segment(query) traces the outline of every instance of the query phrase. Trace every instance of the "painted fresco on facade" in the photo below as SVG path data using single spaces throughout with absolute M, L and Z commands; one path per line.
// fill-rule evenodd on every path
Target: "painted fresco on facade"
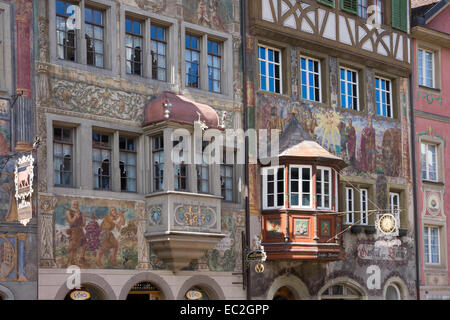
M 0 156 L 0 165 L 2 165 L 6 162 L 5 166 L 0 172 L 0 222 L 5 222 L 17 221 L 18 217 L 17 210 L 17 204 L 14 195 L 15 191 L 14 176 L 14 161 L 10 159 L 2 158 Z
M 10 138 L 10 125 L 9 121 L 4 120 L 0 119 L 0 156 L 5 156 L 9 155 L 10 151 L 10 142 L 9 144 Z M 0 112 L 0 118 L 2 113 L 1 109 Z
M 229 0 L 183 0 L 184 11 L 184 19 L 200 25 L 218 29 L 226 32 L 226 24 L 230 22 L 233 18 L 233 1 Z
M 86 198 L 82 199 L 67 198 L 59 198 L 55 211 L 56 249 L 56 262 L 59 268 L 63 268 L 75 264 L 83 268 L 110 268 L 135 269 L 137 264 L 137 215 L 135 211 L 133 202 Z
M 401 175 L 402 162 L 401 137 L 401 130 L 398 123 L 370 116 L 356 117 L 352 114 L 338 108 L 323 108 L 307 103 L 292 102 L 289 100 L 271 96 L 260 95 L 261 110 L 260 121 L 260 127 L 272 129 L 278 128 L 282 130 L 292 114 L 294 114 L 308 134 L 329 151 L 344 159 L 349 166 L 345 171 L 364 176 L 366 172 L 372 174 L 384 174 L 388 176 L 397 177 Z
M 237 263 L 237 257 L 238 253 L 237 244 L 238 243 L 237 234 L 238 234 L 237 225 L 240 224 L 240 221 L 236 221 L 236 219 L 240 220 L 240 216 L 230 215 L 222 211 L 222 233 L 226 234 L 226 237 L 219 242 L 214 249 L 210 250 L 207 255 L 208 261 L 208 266 L 211 271 L 234 271 Z

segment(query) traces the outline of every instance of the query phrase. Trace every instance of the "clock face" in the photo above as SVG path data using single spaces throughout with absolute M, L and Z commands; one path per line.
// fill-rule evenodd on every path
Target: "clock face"
M 391 214 L 385 214 L 380 218 L 379 223 L 379 227 L 382 232 L 386 234 L 390 234 L 394 232 L 396 228 L 396 221 L 395 217 Z

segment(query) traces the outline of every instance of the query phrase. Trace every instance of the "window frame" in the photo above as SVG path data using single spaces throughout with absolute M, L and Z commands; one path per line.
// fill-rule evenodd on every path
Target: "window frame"
M 144 50 L 145 50 L 144 46 L 145 30 L 144 31 L 145 25 L 145 21 L 139 21 L 141 19 L 130 16 L 125 15 L 124 20 L 125 18 L 125 35 L 124 40 L 125 38 L 125 73 L 129 75 L 136 76 L 143 76 L 144 72 Z M 131 62 L 131 70 L 135 69 L 134 68 L 134 64 L 136 64 L 136 61 L 132 60 L 128 60 L 126 55 L 127 49 L 136 50 L 134 46 L 134 38 L 139 38 L 141 39 L 140 62 L 138 62 L 140 66 L 140 70 L 139 74 L 132 72 L 128 74 L 126 66 L 127 62 Z M 128 32 L 126 29 L 126 20 L 132 21 L 133 23 L 136 22 L 140 24 L 141 34 L 139 35 L 133 32 Z M 132 47 L 127 46 L 127 38 L 128 36 L 132 37 Z
M 224 148 L 222 152 L 222 162 L 220 166 L 220 170 L 219 174 L 221 183 L 221 189 L 220 187 L 222 197 L 223 197 L 222 201 L 230 203 L 232 203 L 236 202 L 235 187 L 235 181 L 236 175 L 235 171 L 236 169 L 236 165 L 227 163 L 226 156 L 227 152 L 225 148 Z M 222 185 L 222 177 L 224 177 L 224 175 L 222 175 L 222 168 L 224 169 L 224 173 L 226 174 L 226 170 L 227 168 L 231 168 L 231 189 L 227 188 L 226 187 L 226 181 L 224 185 L 223 183 Z M 231 190 L 231 200 L 226 199 L 226 196 L 223 195 L 224 190 Z M 234 159 L 236 159 L 237 151 L 233 149 L 234 157 Z M 230 179 L 230 178 L 225 175 L 225 179 Z M 222 187 L 225 185 L 225 188 Z
M 151 144 L 150 142 L 151 150 L 151 179 L 152 183 L 151 184 L 151 191 L 154 192 L 161 192 L 165 190 L 164 172 L 166 160 L 164 156 L 164 135 L 162 132 L 159 134 L 157 134 L 150 137 L 151 139 Z M 163 172 L 162 176 L 158 175 L 159 176 L 156 176 L 155 171 L 155 154 L 158 153 L 158 155 L 163 154 L 164 161 L 162 164 Z M 162 147 L 158 148 L 155 148 L 155 139 L 157 139 L 158 138 L 162 138 Z M 156 181 L 159 181 L 160 188 L 156 188 L 155 183 Z M 162 184 L 161 181 L 161 177 L 162 179 Z M 161 157 L 158 158 L 161 159 Z M 160 161 L 159 164 L 160 166 Z
M 208 80 L 208 91 L 220 94 L 222 91 L 222 70 L 223 50 L 223 46 L 222 42 L 211 39 L 213 38 L 207 40 L 207 45 L 208 49 L 207 56 Z M 214 70 L 219 70 L 219 79 L 210 78 L 210 74 L 209 69 L 210 68 Z M 214 58 L 218 58 L 220 62 L 219 64 L 219 68 L 215 67 L 213 62 L 213 65 L 209 65 L 209 59 L 210 55 L 214 61 Z M 218 53 L 211 52 L 209 51 L 210 43 L 213 44 L 213 43 L 217 43 L 218 47 Z M 214 85 L 211 89 L 210 84 L 209 86 L 210 81 L 214 84 L 215 81 L 219 83 L 219 91 L 215 91 L 214 89 Z
M 340 107 L 343 109 L 351 110 L 356 111 L 361 111 L 360 84 L 360 80 L 359 71 L 355 69 L 349 68 L 345 66 L 339 66 L 339 76 L 340 100 Z M 348 99 L 349 95 L 347 94 L 348 84 L 352 84 L 352 88 L 353 90 L 353 85 L 356 85 L 356 93 L 357 93 L 356 97 L 351 96 L 353 100 L 356 98 L 356 109 L 354 108 L 350 108 L 347 106 L 342 106 L 342 82 L 346 83 L 345 84 L 345 91 L 346 103 L 348 103 Z M 347 72 L 349 71 L 356 74 L 356 82 L 351 82 L 347 80 Z M 344 70 L 345 78 L 346 79 L 341 79 L 341 70 Z
M 288 178 L 289 182 L 288 187 L 289 193 L 288 191 L 289 197 L 289 207 L 293 209 L 314 209 L 313 196 L 313 165 L 289 165 L 289 173 Z M 309 198 L 310 206 L 303 206 L 302 201 L 304 192 L 303 191 L 303 182 L 306 181 L 302 179 L 302 172 L 305 168 L 310 170 L 310 178 L 309 183 L 310 187 Z M 292 195 L 291 184 L 292 183 L 291 178 L 291 171 L 295 168 L 299 169 L 298 190 L 297 195 L 298 193 L 298 205 L 294 206 L 291 199 Z
M 132 154 L 135 156 L 135 163 L 134 165 L 130 165 L 126 163 L 124 165 L 125 172 L 127 169 L 127 167 L 134 167 L 135 169 L 135 177 L 133 178 L 126 177 L 127 183 L 128 186 L 128 180 L 134 180 L 135 184 L 135 191 L 127 190 L 123 190 L 122 187 L 122 181 L 124 178 L 121 176 L 122 172 L 118 173 L 120 174 L 120 192 L 124 192 L 137 193 L 137 168 L 138 158 L 137 141 L 137 137 L 125 135 L 119 135 L 119 169 L 120 171 L 121 153 L 125 153 L 127 157 L 127 161 L 129 155 Z M 127 145 L 129 139 L 133 139 L 134 150 L 122 149 L 120 147 L 120 140 L 122 139 L 126 139 L 127 141 Z
M 322 63 L 321 59 L 301 54 L 299 58 L 299 78 L 300 76 L 299 83 L 300 88 L 299 97 L 302 101 L 303 100 L 319 103 L 323 103 L 324 99 L 323 100 L 322 77 Z M 319 88 L 319 100 L 312 100 L 310 97 L 310 86 L 307 84 L 305 85 L 307 90 L 306 89 L 307 98 L 303 98 L 303 92 L 302 87 L 304 86 L 302 80 L 302 72 L 305 71 L 306 75 L 307 83 L 309 83 L 309 74 L 318 75 L 319 81 L 318 80 L 319 85 L 318 90 Z M 301 63 L 302 59 L 306 59 L 306 67 L 308 67 L 308 59 L 314 62 L 318 62 L 318 73 L 311 71 L 304 69 L 303 71 Z M 313 85 L 314 93 L 316 88 Z
M 178 29 L 178 21 L 172 18 L 144 10 L 125 4 L 120 4 L 120 33 L 121 39 L 125 39 L 126 32 L 125 19 L 129 18 L 141 21 L 143 30 L 143 50 L 142 75 L 126 74 L 125 43 L 121 41 L 120 48 L 120 64 L 119 68 L 122 78 L 155 86 L 159 86 L 164 90 L 175 90 L 175 85 L 178 81 L 180 76 L 179 73 L 174 71 L 178 69 L 179 44 Z M 166 81 L 157 80 L 152 78 L 152 58 L 151 51 L 152 47 L 151 30 L 152 25 L 165 28 L 166 44 Z
M 377 75 L 375 75 L 374 80 L 374 86 L 375 92 L 374 92 L 376 115 L 385 118 L 391 119 L 395 119 L 394 110 L 394 81 L 391 79 Z M 388 93 L 390 94 L 390 100 L 389 98 L 391 116 L 388 115 L 387 101 L 386 104 L 386 115 L 383 115 L 382 108 L 382 102 L 380 102 L 380 112 L 382 113 L 378 113 L 378 107 L 377 105 L 378 103 L 376 99 L 377 94 L 377 90 L 384 94 Z M 385 89 L 381 89 L 381 81 L 384 81 L 389 82 L 390 86 L 390 90 L 389 92 Z M 376 82 L 378 78 L 380 84 L 380 88 L 377 88 L 376 83 Z
M 181 93 L 190 95 L 200 93 L 211 97 L 232 99 L 234 94 L 233 79 L 234 79 L 233 70 L 234 60 L 232 39 L 232 35 L 228 33 L 218 31 L 191 23 L 183 21 L 182 20 L 180 37 L 181 41 L 180 48 L 181 46 Z M 186 86 L 185 37 L 186 34 L 194 35 L 201 38 L 200 57 L 200 79 L 199 88 L 191 87 Z M 221 79 L 221 93 L 209 91 L 208 76 L 208 66 L 207 62 L 208 58 L 208 51 L 207 47 L 208 39 L 221 43 L 222 48 L 221 71 L 220 77 Z
M 441 243 L 441 233 L 440 226 L 436 226 L 427 224 L 423 227 L 424 236 L 423 237 L 424 241 L 423 246 L 424 244 L 423 256 L 424 254 L 424 261 L 425 265 L 430 266 L 439 266 L 442 264 Z M 437 229 L 438 258 L 438 262 L 427 262 L 428 258 L 432 261 L 431 240 L 432 240 L 430 236 L 431 234 L 431 229 Z M 428 234 L 428 242 L 429 243 L 425 244 L 425 230 L 427 227 L 429 231 Z M 428 247 L 428 257 L 427 257 L 425 253 L 426 252 L 425 248 Z
M 417 60 L 418 64 L 417 69 L 417 75 L 418 73 L 417 79 L 419 86 L 428 87 L 426 88 L 436 89 L 436 60 L 435 62 L 436 56 L 436 52 L 431 50 L 420 47 L 418 47 L 417 52 Z M 426 57 L 425 53 L 431 53 L 432 60 L 431 63 L 432 70 L 431 81 L 431 86 L 429 86 L 425 83 L 426 77 L 425 78 L 426 72 Z M 421 51 L 423 52 L 421 61 L 419 61 L 419 54 Z M 419 65 L 421 66 L 422 70 L 422 74 L 419 74 Z M 420 81 L 420 77 L 422 77 L 422 84 Z
M 316 209 L 321 210 L 331 210 L 332 208 L 333 192 L 333 182 L 332 184 L 333 177 L 332 172 L 333 174 L 333 170 L 331 167 L 317 166 L 316 165 L 315 174 L 315 181 L 317 187 L 317 185 L 317 171 L 321 170 L 322 172 L 327 171 L 329 172 L 329 183 L 328 181 L 329 186 L 329 190 L 328 194 L 329 200 L 329 208 L 321 205 L 320 207 L 317 199 L 318 195 L 317 188 L 316 186 L 316 189 L 315 195 L 316 203 Z M 321 187 L 322 191 L 321 195 L 322 203 L 323 205 L 325 202 L 325 196 L 324 190 L 325 182 L 323 179 L 321 182 Z M 324 177 L 323 173 L 322 175 L 322 179 Z
M 258 85 L 259 90 L 276 94 L 283 94 L 283 57 L 281 49 L 270 46 L 260 43 L 258 43 L 257 48 L 258 73 L 258 81 L 259 87 Z M 274 83 L 274 91 L 270 91 L 269 81 L 270 77 L 269 74 L 263 75 L 266 79 L 266 89 L 261 88 L 261 75 L 262 77 L 260 65 L 261 62 L 264 62 L 265 66 L 265 70 L 267 70 L 270 63 L 274 65 L 274 77 L 273 75 Z M 264 48 L 266 55 L 269 49 L 275 52 L 278 52 L 279 56 L 279 64 L 274 61 L 269 61 L 267 57 L 267 59 L 260 59 L 260 48 Z M 279 67 L 279 78 L 275 78 L 275 67 L 277 64 Z M 275 91 L 276 86 L 275 84 L 276 80 L 279 80 L 280 84 L 279 92 Z
M 49 1 L 49 38 L 50 46 L 49 50 L 50 56 L 50 62 L 62 66 L 90 72 L 94 72 L 106 76 L 115 76 L 118 74 L 116 58 L 117 56 L 117 49 L 115 44 L 117 43 L 117 25 L 116 21 L 117 15 L 117 4 L 111 0 L 74 0 L 74 4 L 79 6 L 81 11 L 81 28 L 78 33 L 77 38 L 79 45 L 77 50 L 77 54 L 79 58 L 76 62 L 68 60 L 63 60 L 58 58 L 56 49 L 57 45 L 56 20 L 56 1 Z M 104 67 L 100 68 L 87 64 L 87 54 L 85 40 L 85 11 L 84 13 L 85 4 L 104 11 L 105 26 L 104 31 Z
M 202 65 L 202 37 L 191 33 L 186 32 L 184 36 L 185 41 L 184 52 L 184 61 L 185 67 L 188 63 L 197 65 L 197 72 L 195 75 L 192 73 L 187 73 L 186 67 L 183 70 L 184 77 L 185 81 L 184 84 L 186 88 L 204 89 L 201 82 L 202 80 L 202 71 L 201 73 Z M 192 38 L 198 39 L 198 48 L 188 47 L 186 45 L 186 39 L 188 36 L 191 38 L 190 42 L 192 42 Z M 195 86 L 188 84 L 187 76 L 191 77 L 197 77 L 197 86 Z M 197 52 L 199 59 L 197 64 L 192 61 L 192 52 Z M 187 61 L 186 58 L 186 54 L 188 50 L 191 51 L 191 60 Z
M 94 6 L 88 5 L 84 5 L 84 21 L 85 30 L 84 35 L 86 46 L 85 52 L 86 54 L 86 65 L 94 67 L 101 69 L 105 68 L 105 36 L 106 10 Z M 90 22 L 86 21 L 86 9 L 94 11 L 94 10 L 101 13 L 102 24 L 100 25 L 94 22 L 90 21 Z M 86 40 L 87 33 L 86 32 L 86 25 L 91 25 L 93 29 L 93 35 L 94 47 L 93 51 L 88 49 L 88 44 Z M 97 54 L 95 50 L 95 41 L 102 41 L 102 54 L 101 52 L 102 60 L 102 67 L 96 65 L 96 56 Z M 95 27 L 101 28 L 102 32 L 102 40 L 95 38 Z M 93 64 L 88 64 L 88 56 L 90 53 L 93 54 Z
M 427 142 L 428 141 L 421 141 L 420 144 L 420 154 L 421 176 L 421 180 L 426 181 L 437 182 L 440 180 L 439 177 L 439 144 Z M 429 157 L 428 156 L 429 147 L 434 145 L 435 149 L 435 160 L 436 158 L 435 167 L 436 171 L 435 172 L 436 179 L 434 180 L 430 178 L 430 173 L 428 169 L 429 165 L 428 164 Z M 424 168 L 423 169 L 422 153 L 422 147 L 426 145 L 427 151 L 426 149 L 425 168 L 426 178 L 423 178 Z
M 369 219 L 369 190 L 365 188 L 361 188 L 360 190 L 359 188 L 360 198 L 360 225 L 368 225 Z M 366 208 L 363 211 L 363 202 L 366 202 L 365 203 Z M 366 200 L 364 201 L 363 201 L 363 194 L 365 193 Z
M 285 207 L 285 202 L 284 200 L 286 195 L 285 180 L 285 166 L 274 166 L 270 167 L 263 167 L 262 170 L 263 193 L 263 209 L 266 210 L 273 210 L 280 209 Z M 273 191 L 274 199 L 274 206 L 269 208 L 268 203 L 267 176 L 268 178 L 267 172 L 270 170 L 275 170 L 276 168 L 276 172 L 274 172 L 274 193 Z M 277 179 L 278 170 L 282 169 L 283 171 L 283 202 L 281 206 L 278 205 L 278 201 L 277 197 L 279 193 L 278 191 L 277 184 L 280 180 Z
M 53 183 L 54 187 L 73 188 L 75 183 L 74 178 L 75 177 L 74 158 L 75 142 L 74 144 L 75 136 L 74 138 L 75 132 L 75 128 L 71 127 L 62 126 L 53 124 L 52 128 L 53 132 L 52 136 L 53 140 L 52 139 L 53 165 Z M 55 157 L 55 143 L 62 144 L 62 150 L 64 150 L 64 145 L 70 145 L 71 149 L 71 157 L 70 161 L 71 169 L 70 171 L 64 171 L 56 170 L 54 166 L 55 162 L 55 158 L 59 158 L 61 157 Z M 70 131 L 70 139 L 71 139 L 70 143 L 66 142 L 63 140 L 56 140 L 54 132 L 55 129 L 68 130 Z M 61 183 L 56 185 L 55 179 L 56 175 L 56 171 L 61 173 L 65 173 L 69 172 L 70 176 L 71 184 L 66 184 Z M 64 156 L 60 159 L 64 160 Z
M 157 22 L 153 24 L 151 20 L 150 22 L 150 56 L 151 72 L 150 76 L 152 80 L 163 82 L 168 82 L 168 49 L 169 45 L 168 41 L 170 30 L 169 32 L 169 27 Z M 152 27 L 164 29 L 164 40 L 158 39 L 152 37 Z M 153 42 L 160 43 L 164 45 L 165 54 L 163 55 L 159 54 L 159 48 L 157 51 L 153 51 L 153 46 Z M 158 62 L 161 55 L 164 56 L 165 62 L 165 68 L 158 67 Z M 158 78 L 158 69 L 164 69 L 164 81 Z M 153 62 L 153 53 L 154 52 L 157 57 L 156 68 L 156 78 L 153 73 L 155 68 Z
M 352 187 L 345 187 L 345 203 L 346 213 L 347 211 L 346 217 L 345 224 L 350 225 L 354 225 L 355 223 L 355 215 L 354 211 L 355 205 L 355 200 L 354 193 L 355 195 L 354 188 Z M 349 191 L 351 190 L 352 197 L 351 202 L 351 210 L 349 210 L 349 202 L 348 191 Z M 350 222 L 350 220 L 349 218 L 350 214 L 352 218 Z
M 101 150 L 101 155 L 103 154 L 103 150 L 109 151 L 110 155 L 108 175 L 105 175 L 92 172 L 93 176 L 93 190 L 110 191 L 114 191 L 113 182 L 113 175 L 114 153 L 114 135 L 110 133 L 103 132 L 96 130 L 92 130 L 92 164 L 94 168 L 94 162 L 99 162 L 94 160 L 94 149 Z M 97 134 L 101 136 L 108 136 L 109 143 L 108 141 L 109 147 L 98 146 L 94 146 L 94 134 Z M 99 181 L 104 177 L 108 177 L 108 188 L 103 188 L 103 181 L 101 187 L 99 182 L 99 187 L 95 187 L 95 179 L 100 179 Z M 99 167 L 103 172 L 102 166 Z M 103 160 L 99 163 L 102 164 Z

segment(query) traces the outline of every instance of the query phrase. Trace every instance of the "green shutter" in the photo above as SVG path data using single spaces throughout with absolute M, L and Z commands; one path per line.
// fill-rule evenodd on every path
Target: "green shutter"
M 318 0 L 318 2 L 323 4 L 334 8 L 335 6 L 335 1 L 333 0 Z
M 359 13 L 358 12 L 358 1 L 356 0 L 342 0 L 340 1 L 341 5 L 341 9 L 348 12 L 355 14 Z
M 408 9 L 408 0 L 392 0 L 392 27 L 401 30 L 405 32 L 407 32 Z

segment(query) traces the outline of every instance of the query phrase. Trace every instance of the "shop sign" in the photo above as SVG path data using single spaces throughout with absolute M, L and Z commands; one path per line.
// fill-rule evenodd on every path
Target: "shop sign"
M 33 192 L 34 164 L 34 159 L 32 155 L 25 155 L 18 159 L 16 163 L 15 172 L 15 197 L 17 202 L 18 212 L 18 219 L 24 226 L 31 220 L 32 216 L 32 207 L 31 196 Z
M 197 290 L 190 290 L 186 292 L 186 298 L 189 300 L 198 300 L 202 298 L 203 296 L 201 292 Z
M 266 256 L 264 251 L 260 250 L 251 250 L 247 255 L 247 260 L 250 261 L 264 261 Z
M 91 295 L 90 292 L 89 292 L 85 290 L 75 290 L 70 294 L 70 298 L 73 300 L 82 301 L 82 300 L 86 300 L 90 299 Z

